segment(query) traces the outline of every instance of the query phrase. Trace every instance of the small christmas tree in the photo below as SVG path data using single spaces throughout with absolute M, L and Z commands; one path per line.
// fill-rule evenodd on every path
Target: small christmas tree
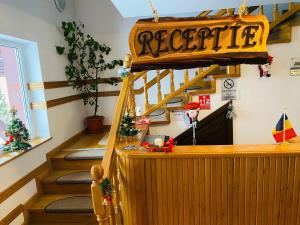
M 126 137 L 132 137 L 138 134 L 139 131 L 136 129 L 135 128 L 135 122 L 133 118 L 130 115 L 128 111 L 122 118 L 120 126 L 120 130 L 119 132 L 121 136 Z
M 7 128 L 6 135 L 8 138 L 7 143 L 6 141 L 4 151 L 14 151 L 27 150 L 32 147 L 29 143 L 30 137 L 29 138 L 29 133 L 27 129 L 23 123 L 17 116 L 17 110 L 14 108 L 10 109 L 11 119 L 8 124 Z

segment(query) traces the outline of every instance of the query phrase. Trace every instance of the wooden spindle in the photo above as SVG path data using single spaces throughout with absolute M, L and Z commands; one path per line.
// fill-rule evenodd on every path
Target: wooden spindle
M 288 5 L 288 10 L 292 10 L 295 6 L 295 3 L 294 2 L 290 2 Z
M 130 87 L 129 102 L 130 113 L 131 113 L 134 118 L 136 115 L 135 109 L 136 105 L 135 100 L 134 85 L 134 78 L 132 75 L 130 78 Z
M 160 78 L 160 71 L 158 70 L 156 70 L 156 74 L 157 88 L 158 93 L 157 96 L 158 104 L 162 99 L 161 87 Z
M 229 16 L 233 16 L 234 15 L 235 9 L 233 8 L 229 8 L 227 9 L 227 13 Z
M 259 5 L 259 15 L 264 15 L 264 6 L 263 5 Z
M 144 91 L 145 105 L 145 107 L 146 112 L 149 108 L 149 99 L 148 95 L 147 82 L 147 73 L 143 74 L 144 87 Z
M 245 15 L 249 15 L 249 7 L 245 7 Z
M 110 225 L 109 217 L 108 208 L 107 206 L 102 204 L 104 200 L 101 189 L 100 188 L 100 183 L 102 182 L 103 176 L 103 171 L 102 167 L 98 165 L 94 165 L 91 169 L 91 176 L 93 180 L 91 187 L 91 191 L 93 204 L 94 212 L 99 223 L 99 225 Z
M 170 69 L 170 92 L 173 93 L 175 92 L 174 75 L 174 73 L 173 69 Z
M 189 79 L 188 69 L 185 69 L 184 72 L 184 83 L 186 83 L 190 80 Z
M 273 21 L 276 21 L 280 16 L 279 11 L 278 4 L 274 4 L 273 17 Z
M 123 224 L 123 220 L 121 208 L 120 203 L 120 175 L 119 164 L 119 160 L 117 156 L 116 159 L 115 168 L 113 172 L 113 201 L 114 209 L 115 221 L 115 225 L 121 225 Z
M 198 75 L 199 75 L 203 72 L 203 68 L 199 67 L 197 70 Z

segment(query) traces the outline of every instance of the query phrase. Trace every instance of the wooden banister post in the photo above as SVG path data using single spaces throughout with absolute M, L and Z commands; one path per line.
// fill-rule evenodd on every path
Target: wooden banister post
M 185 69 L 184 72 L 184 83 L 186 83 L 190 80 L 189 79 L 188 69 Z
M 120 203 L 120 174 L 119 165 L 119 161 L 118 157 L 116 157 L 115 170 L 114 168 L 113 175 L 113 201 L 115 217 L 115 224 L 117 225 L 121 225 L 123 224 L 123 220 L 121 208 Z
M 273 17 L 273 21 L 277 20 L 280 16 L 279 11 L 278 4 L 274 4 Z
M 144 85 L 144 89 L 145 105 L 145 110 L 148 110 L 149 108 L 149 101 L 147 85 L 147 73 L 144 73 L 143 76 Z
M 288 5 L 288 10 L 292 10 L 295 6 L 295 3 L 294 2 L 290 2 Z
M 156 70 L 156 74 L 157 88 L 158 92 L 157 95 L 157 99 L 159 103 L 162 99 L 161 87 L 160 78 L 160 70 Z
M 263 5 L 259 5 L 259 15 L 264 15 L 264 6 Z
M 93 181 L 91 187 L 92 200 L 93 204 L 94 212 L 99 223 L 99 225 L 110 225 L 109 218 L 108 207 L 102 204 L 104 199 L 102 195 L 102 192 L 100 188 L 100 184 L 103 178 L 103 171 L 102 167 L 98 165 L 94 165 L 91 169 L 91 174 Z
M 174 75 L 174 72 L 172 68 L 170 71 L 170 92 L 173 93 L 175 92 Z

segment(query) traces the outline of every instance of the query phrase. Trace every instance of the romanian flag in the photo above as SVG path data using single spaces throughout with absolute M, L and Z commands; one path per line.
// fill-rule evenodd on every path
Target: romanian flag
M 285 134 L 285 139 L 286 141 L 297 136 L 297 135 L 294 130 L 286 114 L 283 114 L 277 124 L 275 129 L 274 129 L 272 133 L 277 143 L 279 142 L 283 142 L 284 140 L 284 136 Z

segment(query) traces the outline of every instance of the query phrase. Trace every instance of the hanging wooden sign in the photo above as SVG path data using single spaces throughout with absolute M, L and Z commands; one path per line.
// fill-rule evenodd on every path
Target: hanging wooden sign
M 238 16 L 233 16 L 218 18 L 213 17 L 197 18 L 160 18 L 159 22 L 155 23 L 150 19 L 139 20 L 134 26 L 131 31 L 129 39 L 129 44 L 132 56 L 132 63 L 131 72 L 155 69 L 166 69 L 170 68 L 175 69 L 193 68 L 203 66 L 208 66 L 213 64 L 226 65 L 231 65 L 244 63 L 251 64 L 262 64 L 266 63 L 267 57 L 267 40 L 269 32 L 269 22 L 265 16 L 252 16 L 248 15 L 241 18 Z

